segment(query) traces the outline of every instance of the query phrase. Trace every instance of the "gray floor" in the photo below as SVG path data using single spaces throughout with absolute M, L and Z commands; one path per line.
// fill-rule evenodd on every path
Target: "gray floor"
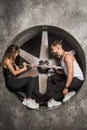
M 24 30 L 31 27 L 39 25 L 50 25 L 59 27 L 65 30 L 75 37 L 78 41 L 83 49 L 86 57 L 87 53 L 87 0 L 72 0 L 74 1 L 66 0 L 15 0 L 11 0 L 3 1 L 5 0 L 0 0 L 0 57 L 2 57 L 6 48 L 17 35 Z M 87 80 L 87 76 L 84 83 L 81 89 L 78 93 L 77 95 L 76 95 L 66 103 L 62 105 L 58 108 L 54 110 L 42 109 L 35 111 L 37 110 L 30 110 L 21 104 L 20 100 L 17 99 L 17 97 L 8 91 L 5 86 L 1 68 L 0 69 L 0 130 L 32 130 L 87 130 Z

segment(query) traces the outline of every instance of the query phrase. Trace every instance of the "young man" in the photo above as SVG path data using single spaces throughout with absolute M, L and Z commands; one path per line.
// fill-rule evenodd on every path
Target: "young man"
M 62 46 L 62 45 L 61 41 L 54 41 L 51 46 L 51 53 L 55 56 L 56 56 L 60 59 L 60 63 L 66 76 L 66 80 L 63 88 L 62 93 L 64 96 L 63 102 L 67 101 L 69 98 L 75 94 L 75 92 L 77 92 L 83 82 L 84 78 L 83 73 L 73 54 L 64 50 Z M 53 99 L 52 98 L 49 102 L 48 100 L 48 108 L 50 105 L 51 107 L 53 103 L 54 105 L 54 101 L 55 103 L 58 102 Z M 53 69 L 57 70 L 56 69 L 56 66 L 54 65 L 53 64 Z M 58 73 L 60 73 L 60 71 L 55 71 Z

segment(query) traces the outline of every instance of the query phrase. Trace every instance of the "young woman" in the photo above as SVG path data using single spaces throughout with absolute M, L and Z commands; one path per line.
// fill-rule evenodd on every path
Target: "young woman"
M 25 62 L 24 64 L 23 62 L 23 67 L 21 68 L 18 67 L 15 62 L 16 58 L 19 54 L 19 49 L 17 45 L 10 45 L 7 49 L 4 55 L 2 62 L 3 71 L 5 78 L 6 85 L 9 90 L 15 92 L 13 91 L 17 91 L 24 88 L 26 92 L 26 97 L 22 103 L 28 107 L 32 109 L 36 109 L 39 108 L 39 104 L 36 103 L 35 100 L 31 99 L 31 95 L 33 90 L 34 85 L 33 87 L 33 79 L 32 77 L 18 78 L 18 75 L 23 72 L 27 70 L 28 69 Z M 31 68 L 35 67 L 35 65 L 31 64 L 30 66 Z

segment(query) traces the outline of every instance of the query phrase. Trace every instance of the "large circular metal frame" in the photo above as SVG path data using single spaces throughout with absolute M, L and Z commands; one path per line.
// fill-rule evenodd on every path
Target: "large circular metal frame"
M 50 50 L 50 46 L 52 41 L 55 40 L 62 40 L 63 42 L 63 46 L 66 51 L 70 51 L 74 50 L 75 54 L 75 56 L 83 72 L 85 78 L 86 72 L 86 61 L 84 53 L 80 45 L 76 39 L 70 34 L 62 29 L 57 27 L 45 25 L 41 25 L 43 26 L 38 26 L 32 27 L 24 31 L 18 35 L 17 36 L 13 41 L 13 43 L 17 44 L 20 48 L 20 56 L 18 60 L 21 64 L 22 60 L 28 61 L 26 62 L 29 63 L 33 63 L 38 65 L 40 61 L 46 62 L 44 61 L 49 61 L 49 64 L 52 64 L 56 63 L 56 59 L 51 55 Z M 35 88 L 39 89 L 34 91 L 39 91 L 38 96 L 41 92 L 43 95 L 46 91 L 47 83 L 47 79 L 50 74 L 49 69 L 45 71 L 42 71 L 42 73 L 40 73 L 40 70 L 38 71 L 39 70 L 35 68 L 31 70 L 22 76 L 32 76 L 36 77 L 36 81 L 35 86 L 37 83 L 37 87 Z M 38 68 L 40 69 L 42 68 Z

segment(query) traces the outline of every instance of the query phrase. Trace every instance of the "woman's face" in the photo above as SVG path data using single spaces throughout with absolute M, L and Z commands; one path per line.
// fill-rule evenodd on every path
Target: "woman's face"
M 19 53 L 18 49 L 14 54 L 14 59 L 16 59 L 16 58 L 19 54 Z

